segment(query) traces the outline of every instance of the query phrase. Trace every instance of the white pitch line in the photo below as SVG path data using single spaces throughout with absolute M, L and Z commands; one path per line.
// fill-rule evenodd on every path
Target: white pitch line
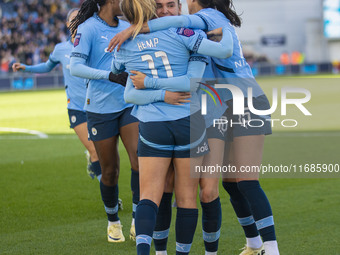
M 17 128 L 0 127 L 0 132 L 8 132 L 19 133 L 23 133 L 28 134 L 35 135 L 42 139 L 47 139 L 48 137 L 48 135 L 42 132 L 34 130 L 23 129 Z
M 21 135 L 23 136 L 9 135 L 1 135 L 0 133 L 0 140 L 38 140 L 42 139 L 36 136 L 27 136 Z M 76 140 L 79 138 L 75 135 L 51 135 L 46 139 L 53 140 L 68 140 L 73 139 L 71 140 Z

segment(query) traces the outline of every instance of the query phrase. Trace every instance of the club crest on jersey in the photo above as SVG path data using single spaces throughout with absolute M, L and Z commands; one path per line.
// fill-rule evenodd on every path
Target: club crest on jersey
M 78 33 L 75 37 L 74 43 L 74 47 L 78 46 L 81 38 L 81 33 Z
M 182 35 L 188 37 L 190 37 L 196 34 L 195 33 L 193 30 L 186 28 L 178 28 L 177 30 L 177 34 Z

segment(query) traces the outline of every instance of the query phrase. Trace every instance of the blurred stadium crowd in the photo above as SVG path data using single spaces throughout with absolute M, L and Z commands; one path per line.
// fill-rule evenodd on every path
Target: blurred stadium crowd
M 77 0 L 34 0 L 16 1 L 0 0 L 0 36 L 1 40 L 0 45 L 0 72 L 6 72 L 11 71 L 12 63 L 17 61 L 28 64 L 36 64 L 47 60 L 55 45 L 61 41 L 65 41 L 68 36 L 68 31 L 65 24 L 65 20 L 68 12 L 71 8 L 78 7 L 81 1 Z
M 28 0 L 24 1 L 4 0 L 0 0 L 0 36 L 1 40 L 0 45 L 0 73 L 4 73 L 11 72 L 11 67 L 13 63 L 18 62 L 24 63 L 29 65 L 36 64 L 47 61 L 49 54 L 53 51 L 55 44 L 66 40 L 69 34 L 65 24 L 66 15 L 71 8 L 79 7 L 83 0 Z M 246 57 L 250 64 L 268 62 L 268 59 L 264 56 L 257 57 L 251 54 L 249 57 L 246 53 Z
M 0 0 L 0 74 L 11 72 L 12 63 L 19 62 L 32 65 L 47 61 L 49 55 L 53 50 L 57 43 L 67 40 L 69 33 L 66 27 L 65 22 L 68 11 L 72 8 L 79 7 L 84 0 L 27 0 L 23 1 L 7 0 Z M 274 62 L 265 55 L 246 50 L 244 53 L 245 58 L 252 68 L 258 65 L 299 65 L 304 63 L 304 54 L 295 51 L 291 53 L 283 52 L 280 58 L 279 62 Z M 340 73 L 340 62 L 333 62 L 333 72 Z

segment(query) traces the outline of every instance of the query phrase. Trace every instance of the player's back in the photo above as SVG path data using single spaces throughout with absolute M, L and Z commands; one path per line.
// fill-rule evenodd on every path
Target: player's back
M 137 70 L 155 78 L 169 78 L 186 74 L 190 53 L 186 47 L 177 36 L 176 29 L 170 29 L 147 34 L 140 34 L 133 40 L 128 40 L 123 46 L 120 53 L 126 58 L 124 60 L 127 71 L 133 70 Z
M 143 72 L 150 77 L 157 78 L 166 78 L 177 77 L 182 75 L 186 75 L 190 56 L 189 46 L 187 41 L 192 37 L 191 43 L 196 43 L 197 39 L 200 35 L 200 32 L 187 29 L 187 33 L 185 36 L 182 28 L 173 28 L 148 34 L 140 34 L 133 40 L 131 39 L 125 42 L 119 52 L 116 53 L 116 61 L 121 62 L 125 67 L 128 73 L 132 70 Z M 142 121 L 176 120 L 190 115 L 190 102 L 181 106 L 168 104 L 163 102 L 158 102 L 152 104 L 135 107 L 133 114 Z M 193 93 L 191 100 L 192 107 L 197 101 L 197 94 Z M 192 113 L 196 112 L 191 109 Z

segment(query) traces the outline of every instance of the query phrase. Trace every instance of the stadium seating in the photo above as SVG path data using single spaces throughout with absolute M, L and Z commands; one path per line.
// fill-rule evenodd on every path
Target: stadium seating
M 1 19 L 0 32 L 1 41 L 0 46 L 0 73 L 11 71 L 11 65 L 15 62 L 21 62 L 29 64 L 35 64 L 46 61 L 50 53 L 53 49 L 56 43 L 67 40 L 68 32 L 65 23 L 66 15 L 71 8 L 78 7 L 81 1 L 77 0 L 58 0 L 54 1 L 44 0 L 28 0 L 26 1 L 0 1 L 0 6 L 1 10 L 0 15 Z

